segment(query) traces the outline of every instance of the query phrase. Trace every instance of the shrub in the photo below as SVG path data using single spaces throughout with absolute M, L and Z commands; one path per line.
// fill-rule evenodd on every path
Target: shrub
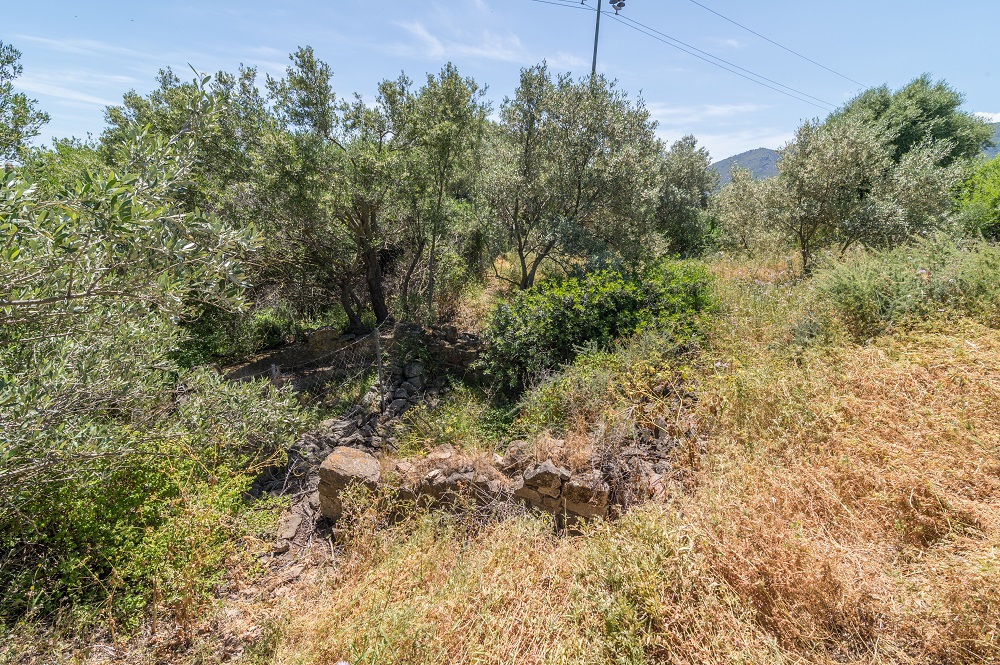
M 958 216 L 966 233 L 975 236 L 981 236 L 994 241 L 1000 239 L 1000 155 L 991 160 L 981 163 L 959 188 L 957 197 L 958 209 Z
M 819 290 L 832 304 L 853 335 L 860 340 L 868 339 L 898 326 L 906 326 L 916 321 L 949 312 L 976 317 L 987 324 L 996 324 L 1000 308 L 1000 248 L 986 243 L 959 244 L 939 237 L 890 250 L 861 254 L 816 276 Z
M 250 535 L 264 531 L 266 517 L 242 499 L 258 469 L 281 458 L 285 446 L 305 422 L 289 390 L 278 390 L 261 383 L 232 383 L 209 371 L 197 370 L 180 376 L 176 400 L 167 392 L 142 406 L 160 415 L 153 425 L 114 422 L 84 414 L 47 427 L 43 419 L 51 413 L 22 412 L 18 431 L 11 431 L 0 469 L 0 589 L 0 625 L 62 609 L 102 608 L 110 618 L 137 621 L 146 603 L 159 599 L 180 619 L 202 600 L 229 558 L 238 558 L 247 547 L 233 547 Z
M 519 292 L 509 301 L 501 303 L 493 309 L 484 336 L 488 345 L 486 368 L 505 388 L 522 389 L 547 373 L 572 360 L 584 344 L 601 350 L 618 338 L 630 335 L 650 324 L 670 321 L 683 324 L 692 322 L 695 314 L 711 307 L 710 276 L 699 264 L 681 261 L 662 261 L 641 272 L 631 273 L 615 270 L 603 270 L 540 285 L 529 290 Z

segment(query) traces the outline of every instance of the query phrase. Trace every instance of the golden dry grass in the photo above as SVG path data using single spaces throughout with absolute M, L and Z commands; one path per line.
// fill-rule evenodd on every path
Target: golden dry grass
M 694 489 L 633 511 L 619 521 L 598 526 L 580 538 L 557 540 L 541 520 L 525 517 L 470 530 L 428 517 L 406 529 L 372 530 L 323 582 L 301 590 L 290 605 L 277 611 L 288 618 L 274 663 L 375 662 L 466 663 L 632 662 L 709 663 L 990 663 L 1000 658 L 1000 333 L 967 321 L 933 327 L 867 347 L 844 346 L 789 359 L 754 340 L 787 316 L 757 318 L 755 334 L 741 335 L 740 346 L 721 339 L 712 352 L 730 359 L 702 377 L 702 400 L 694 415 L 713 424 L 707 450 L 678 459 L 693 460 Z M 761 350 L 756 364 L 744 351 Z
M 257 635 L 243 662 L 289 665 L 384 663 L 922 663 L 1000 663 L 1000 332 L 966 320 L 934 323 L 904 336 L 885 337 L 869 347 L 837 343 L 795 347 L 791 332 L 812 305 L 807 286 L 740 276 L 722 285 L 726 306 L 694 370 L 700 399 L 689 413 L 709 436 L 677 457 L 691 479 L 659 503 L 649 503 L 575 538 L 555 538 L 546 519 L 528 516 L 484 522 L 474 517 L 419 513 L 388 527 L 375 504 L 358 504 L 352 519 L 341 527 L 341 545 L 334 559 L 268 593 L 240 603 L 240 629 L 227 629 L 226 604 L 214 620 L 220 633 Z M 203 662 L 189 650 L 171 662 Z M 246 623 L 268 629 L 245 633 Z

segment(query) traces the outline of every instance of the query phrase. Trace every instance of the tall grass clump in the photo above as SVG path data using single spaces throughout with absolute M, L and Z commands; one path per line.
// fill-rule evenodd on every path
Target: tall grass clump
M 488 370 L 505 388 L 522 389 L 563 364 L 572 361 L 584 345 L 604 350 L 616 339 L 630 335 L 652 324 L 671 322 L 676 324 L 693 323 L 696 314 L 712 307 L 711 277 L 701 264 L 682 261 L 661 261 L 642 271 L 632 273 L 619 270 L 601 270 L 557 281 L 543 283 L 531 289 L 519 292 L 493 309 L 484 334 L 489 349 L 486 360 Z
M 994 325 L 1000 317 L 1000 247 L 980 242 L 959 243 L 938 237 L 889 250 L 862 254 L 817 274 L 817 286 L 858 341 L 869 339 L 896 328 L 909 326 L 918 321 L 949 313 L 973 317 L 987 325 Z

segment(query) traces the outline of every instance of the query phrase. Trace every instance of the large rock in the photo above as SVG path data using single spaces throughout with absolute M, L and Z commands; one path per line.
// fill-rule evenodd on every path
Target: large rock
M 587 518 L 600 517 L 607 517 L 609 496 L 609 487 L 598 473 L 572 476 L 562 487 L 562 496 L 566 512 L 576 516 Z
M 531 446 L 527 441 L 521 440 L 515 440 L 509 444 L 500 463 L 502 471 L 510 475 L 515 475 L 522 474 L 527 468 L 532 460 L 532 450 Z
M 560 496 L 563 483 L 571 477 L 569 471 L 561 467 L 556 467 L 550 459 L 541 463 L 529 466 L 523 474 L 524 486 L 532 489 L 542 495 L 555 498 Z
M 337 519 L 343 514 L 343 507 L 340 494 L 351 485 L 360 484 L 375 490 L 380 479 L 380 466 L 378 460 L 368 453 L 352 448 L 342 446 L 337 448 L 324 460 L 319 471 L 319 494 L 321 515 L 331 519 Z

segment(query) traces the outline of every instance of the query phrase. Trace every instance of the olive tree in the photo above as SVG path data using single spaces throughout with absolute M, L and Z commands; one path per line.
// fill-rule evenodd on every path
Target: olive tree
M 21 53 L 11 45 L 0 42 L 0 159 L 14 159 L 31 139 L 38 135 L 41 127 L 50 120 L 48 114 L 35 108 L 36 102 L 25 95 L 14 91 L 14 82 L 23 72 L 23 67 L 20 63 Z
M 413 98 L 410 81 L 404 76 L 380 83 L 374 103 L 368 104 L 358 95 L 351 101 L 338 102 L 331 85 L 332 71 L 328 64 L 316 58 L 312 48 L 300 49 L 290 56 L 292 63 L 283 79 L 268 78 L 267 84 L 283 122 L 300 143 L 318 145 L 330 152 L 330 170 L 313 174 L 324 182 L 329 203 L 334 209 L 331 220 L 350 236 L 361 264 L 371 306 L 377 321 L 382 322 L 390 317 L 384 283 L 383 251 L 393 233 L 386 227 L 393 221 L 388 214 L 396 187 L 405 176 L 406 157 L 416 143 L 413 127 Z
M 707 229 L 705 212 L 708 206 L 710 194 L 718 185 L 719 173 L 711 167 L 711 158 L 706 148 L 697 148 L 697 141 L 694 136 L 688 135 L 673 143 L 668 151 L 663 152 L 661 163 L 661 182 L 655 220 L 658 231 L 667 239 L 669 251 L 683 255 L 692 255 L 700 251 L 704 243 Z
M 642 101 L 633 102 L 611 82 L 602 77 L 573 80 L 567 73 L 553 78 L 545 64 L 522 70 L 520 84 L 513 97 L 503 100 L 498 127 L 492 135 L 492 153 L 482 191 L 502 250 L 513 252 L 517 276 L 510 280 L 522 290 L 533 286 L 540 265 L 546 261 L 561 262 L 603 251 L 627 252 L 640 246 L 649 226 L 657 194 L 659 141 L 654 136 L 655 125 Z

